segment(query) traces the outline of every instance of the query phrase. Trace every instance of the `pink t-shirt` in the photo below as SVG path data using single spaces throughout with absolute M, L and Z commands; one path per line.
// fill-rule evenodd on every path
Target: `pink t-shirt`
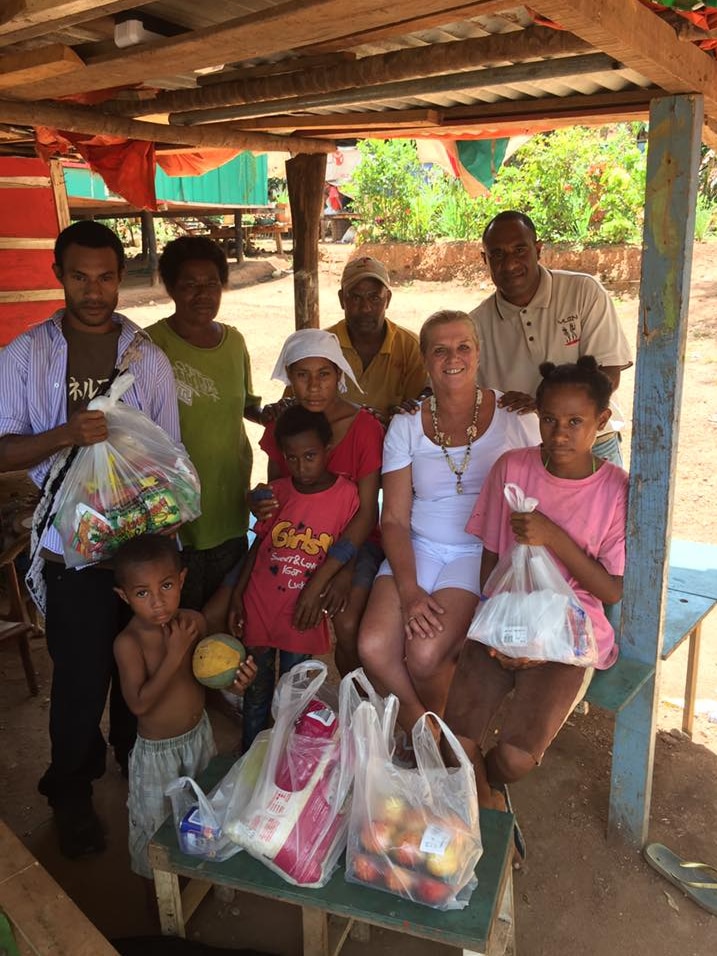
M 296 491 L 291 478 L 282 478 L 270 483 L 280 507 L 272 518 L 257 523 L 254 530 L 260 542 L 253 570 L 243 596 L 245 641 L 250 646 L 268 646 L 299 653 L 324 654 L 330 649 L 329 631 L 325 620 L 311 630 L 299 631 L 292 626 L 292 619 L 296 602 L 306 582 L 325 559 L 329 546 L 338 539 L 358 508 L 359 501 L 356 484 L 340 475 L 331 487 L 321 492 L 306 494 Z
M 510 524 L 510 509 L 503 493 L 505 483 L 515 483 L 529 496 L 539 499 L 538 510 L 565 531 L 587 555 L 600 562 L 609 574 L 619 576 L 624 575 L 628 477 L 624 470 L 606 461 L 594 474 L 579 480 L 563 479 L 550 474 L 543 465 L 540 448 L 510 450 L 501 456 L 490 471 L 465 530 L 482 538 L 485 549 L 501 555 L 516 543 Z M 614 632 L 605 615 L 602 602 L 584 588 L 572 577 L 563 563 L 551 552 L 558 567 L 591 618 L 599 654 L 597 668 L 604 669 L 613 664 L 619 652 L 614 640 Z
M 335 474 L 344 476 L 357 483 L 360 479 L 381 469 L 384 435 L 384 427 L 372 414 L 364 409 L 360 409 L 341 441 L 330 450 L 327 461 L 327 469 Z M 285 460 L 274 438 L 274 423 L 270 422 L 266 427 L 259 444 L 268 456 L 279 468 L 282 477 L 288 476 Z M 369 536 L 369 540 L 380 544 L 380 531 L 377 526 Z

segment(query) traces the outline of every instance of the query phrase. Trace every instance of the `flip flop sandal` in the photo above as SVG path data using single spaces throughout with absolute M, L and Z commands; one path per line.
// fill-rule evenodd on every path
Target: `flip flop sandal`
M 643 848 L 643 854 L 649 865 L 696 903 L 717 917 L 717 868 L 704 863 L 684 861 L 663 844 L 653 843 Z M 710 879 L 700 879 L 705 876 Z
M 491 788 L 502 794 L 506 804 L 506 811 L 514 815 L 514 828 L 513 833 L 515 849 L 519 857 L 521 862 L 524 862 L 527 856 L 527 848 L 525 839 L 516 817 L 506 783 L 497 785 L 491 784 Z

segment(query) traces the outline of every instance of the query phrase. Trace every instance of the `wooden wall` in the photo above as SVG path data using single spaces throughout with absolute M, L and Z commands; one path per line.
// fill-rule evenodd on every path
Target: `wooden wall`
M 64 304 L 63 293 L 51 270 L 54 243 L 59 231 L 70 223 L 61 167 L 53 163 L 52 168 L 39 159 L 17 158 L 0 158 L 0 346 L 4 345 L 24 329 L 43 320 Z

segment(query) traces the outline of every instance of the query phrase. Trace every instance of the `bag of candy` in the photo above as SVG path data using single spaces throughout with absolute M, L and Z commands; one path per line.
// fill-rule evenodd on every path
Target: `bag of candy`
M 105 412 L 109 434 L 106 440 L 80 449 L 68 471 L 56 500 L 53 522 L 61 536 L 66 566 L 77 567 L 109 559 L 122 543 L 139 534 L 171 532 L 200 515 L 200 486 L 198 476 L 185 451 L 142 412 L 121 402 L 120 398 L 135 380 L 130 373 L 122 373 L 113 383 L 108 394 L 92 400 L 87 407 Z
M 498 562 L 485 584 L 485 597 L 479 604 L 468 631 L 468 637 L 495 649 L 507 657 L 529 659 L 533 661 L 553 661 L 583 667 L 595 666 L 598 655 L 591 620 L 574 592 L 561 573 L 546 547 L 516 543 Z M 533 512 L 538 506 L 537 499 L 525 496 L 523 490 L 515 484 L 507 483 L 503 492 L 513 512 Z
M 352 728 L 355 750 L 355 778 L 346 859 L 346 881 L 364 884 L 440 910 L 462 909 L 467 906 L 476 883 L 474 870 L 482 854 L 475 775 L 470 761 L 451 730 L 435 714 L 426 714 L 413 726 L 412 737 L 417 769 L 400 768 L 392 759 L 392 742 L 396 711 L 388 699 L 383 717 L 369 701 L 361 702 L 354 715 Z M 455 757 L 456 766 L 446 767 L 431 727 L 432 720 Z

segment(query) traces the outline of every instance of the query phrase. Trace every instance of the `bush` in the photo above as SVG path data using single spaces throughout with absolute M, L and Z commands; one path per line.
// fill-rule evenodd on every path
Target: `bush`
M 534 136 L 501 167 L 489 195 L 473 199 L 468 196 L 459 181 L 449 177 L 436 167 L 427 169 L 420 164 L 413 140 L 365 141 L 358 146 L 364 158 L 347 189 L 353 197 L 353 209 L 363 218 L 358 237 L 367 241 L 428 241 L 440 237 L 469 240 L 479 239 L 488 220 L 502 209 L 520 209 L 532 217 L 542 239 L 585 244 L 638 242 L 641 236 L 645 175 L 645 154 L 638 148 L 635 130 L 630 123 L 604 130 L 577 127 Z

